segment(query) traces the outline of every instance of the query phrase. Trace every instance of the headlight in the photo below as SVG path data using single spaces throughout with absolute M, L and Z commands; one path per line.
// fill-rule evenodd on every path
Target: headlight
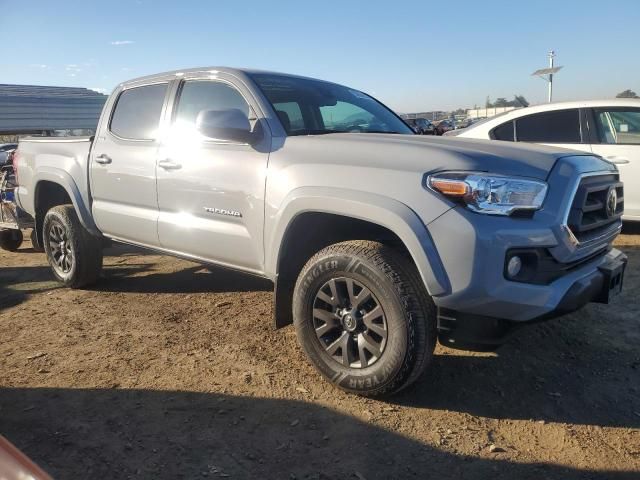
M 464 203 L 467 207 L 475 212 L 496 215 L 510 215 L 516 211 L 528 210 L 532 211 L 541 208 L 548 188 L 546 182 L 521 178 L 470 172 L 445 172 L 427 176 L 427 183 L 428 187 L 454 200 Z

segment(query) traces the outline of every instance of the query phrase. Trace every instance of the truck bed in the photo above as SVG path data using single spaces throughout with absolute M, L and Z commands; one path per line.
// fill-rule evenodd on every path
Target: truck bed
M 35 217 L 35 193 L 30 188 L 40 180 L 60 181 L 59 176 L 61 171 L 66 172 L 65 177 L 62 181 L 73 201 L 74 194 L 87 195 L 88 189 L 88 158 L 93 137 L 85 136 L 77 137 L 27 137 L 19 140 L 18 153 L 18 168 L 19 172 L 18 179 L 19 185 L 16 192 L 16 201 L 21 208 L 31 215 Z M 82 198 L 85 205 L 89 205 L 89 198 Z M 46 178 L 50 171 L 51 178 Z

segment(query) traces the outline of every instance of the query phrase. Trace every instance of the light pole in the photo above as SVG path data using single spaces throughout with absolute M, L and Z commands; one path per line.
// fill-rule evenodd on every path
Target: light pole
M 553 72 L 555 52 L 552 50 L 548 53 L 549 59 L 549 66 L 550 74 L 549 72 L 548 91 L 548 102 L 550 103 L 552 102 L 553 88 Z
M 532 76 L 537 76 L 547 81 L 548 83 L 548 102 L 552 102 L 553 92 L 553 80 L 554 74 L 558 72 L 563 66 L 554 67 L 554 59 L 556 55 L 555 51 L 551 50 L 548 55 L 549 61 L 549 67 L 547 68 L 537 70 L 533 72 Z

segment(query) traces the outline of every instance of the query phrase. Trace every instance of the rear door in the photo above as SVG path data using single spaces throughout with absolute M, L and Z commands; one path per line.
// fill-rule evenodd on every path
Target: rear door
M 616 164 L 620 171 L 621 180 L 625 183 L 624 195 L 625 199 L 625 218 L 633 217 L 640 221 L 640 108 L 624 107 L 616 107 L 614 108 L 598 108 L 592 109 L 592 120 L 594 127 L 592 148 L 593 152 Z
M 158 210 L 156 183 L 156 164 L 158 149 L 158 133 L 168 90 L 168 81 L 125 88 L 118 93 L 112 105 L 106 107 L 112 110 L 110 118 L 101 120 L 107 124 L 101 124 L 91 152 L 90 169 L 93 216 L 98 227 L 106 235 L 133 242 L 151 246 L 158 246 L 157 224 Z
M 263 239 L 264 209 L 264 192 L 270 141 L 267 124 L 256 117 L 257 107 L 248 89 L 234 77 L 219 73 L 214 79 L 212 75 L 184 77 L 178 88 L 176 98 L 167 114 L 171 122 L 158 156 L 157 180 L 159 211 L 158 231 L 162 248 L 215 263 L 257 272 L 262 271 L 264 258 Z M 238 109 L 248 116 L 254 130 L 259 128 L 262 133 L 260 142 L 254 145 L 206 137 L 196 129 L 196 119 L 201 111 Z

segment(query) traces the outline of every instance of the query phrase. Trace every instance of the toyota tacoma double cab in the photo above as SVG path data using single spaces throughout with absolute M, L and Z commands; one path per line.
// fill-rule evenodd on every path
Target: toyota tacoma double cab
M 571 312 L 590 302 L 608 302 L 621 288 L 627 257 L 611 245 L 621 229 L 624 194 L 616 166 L 593 155 L 555 148 L 496 142 L 418 136 L 388 107 L 359 90 L 320 80 L 269 72 L 214 67 L 168 72 L 118 84 L 106 103 L 94 137 L 21 139 L 17 152 L 17 202 L 32 218 L 56 279 L 74 289 L 99 281 L 105 239 L 131 244 L 200 262 L 239 270 L 270 279 L 274 285 L 274 314 L 276 327 L 294 324 L 301 348 L 324 377 L 342 389 L 368 396 L 394 393 L 416 380 L 431 360 L 436 340 L 456 348 L 493 349 L 521 325 Z

